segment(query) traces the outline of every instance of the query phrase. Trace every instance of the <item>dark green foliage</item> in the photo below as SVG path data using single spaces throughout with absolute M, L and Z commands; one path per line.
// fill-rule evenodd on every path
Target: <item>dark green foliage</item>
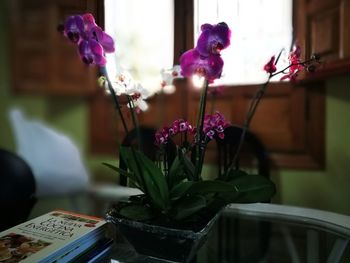
M 126 176 L 145 194 L 143 195 L 130 198 L 129 202 L 123 205 L 119 212 L 122 216 L 136 220 L 145 221 L 155 218 L 166 218 L 166 220 L 174 220 L 178 221 L 185 220 L 192 218 L 197 214 L 208 209 L 216 211 L 220 210 L 225 205 L 233 202 L 248 203 L 269 201 L 275 192 L 275 186 L 269 179 L 259 175 L 250 175 L 240 170 L 229 170 L 222 180 L 193 180 L 194 166 L 190 160 L 184 152 L 180 151 L 178 155 L 173 162 L 168 172 L 165 176 L 162 170 L 152 161 L 142 153 L 134 149 L 121 146 L 120 155 L 126 163 L 128 167 L 128 171 L 124 171 L 112 165 L 103 163 L 108 167 L 122 175 Z

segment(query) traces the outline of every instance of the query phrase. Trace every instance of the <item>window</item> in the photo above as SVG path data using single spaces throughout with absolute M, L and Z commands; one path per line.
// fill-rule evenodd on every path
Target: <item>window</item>
M 107 69 L 111 78 L 116 74 L 116 70 L 126 70 L 130 72 L 134 79 L 141 83 L 144 87 L 153 92 L 160 88 L 161 79 L 160 72 L 161 68 L 168 68 L 172 67 L 173 59 L 173 46 L 174 38 L 173 25 L 174 15 L 173 0 L 151 0 L 147 1 L 133 0 L 105 0 L 105 30 L 116 40 L 116 52 L 108 57 Z
M 252 0 L 248 1 L 240 0 L 227 0 L 217 1 L 194 0 L 194 39 L 197 39 L 200 33 L 200 26 L 205 23 L 212 23 L 226 22 L 231 29 L 232 33 L 231 41 L 232 45 L 223 51 L 223 57 L 225 64 L 222 78 L 215 82 L 219 84 L 252 84 L 261 83 L 265 81 L 267 77 L 266 73 L 261 69 L 272 55 L 277 55 L 283 49 L 286 51 L 280 61 L 278 66 L 281 68 L 288 63 L 287 56 L 289 50 L 292 42 L 292 0 L 282 0 L 278 1 L 264 0 Z

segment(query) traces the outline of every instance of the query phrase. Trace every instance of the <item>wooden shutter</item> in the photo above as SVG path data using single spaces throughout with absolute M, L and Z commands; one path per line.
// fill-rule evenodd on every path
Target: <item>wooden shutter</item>
M 320 69 L 314 74 L 308 74 L 306 78 L 323 78 L 348 72 L 350 72 L 350 0 L 295 0 L 294 9 L 294 23 L 296 34 L 296 39 L 306 51 L 304 53 L 306 58 L 310 57 L 312 53 L 317 53 L 321 55 L 323 62 Z
M 87 95 L 96 90 L 96 71 L 95 67 L 89 67 L 81 63 L 76 46 L 71 43 L 57 32 L 56 28 L 68 15 L 87 12 L 95 13 L 96 7 L 92 1 L 80 0 L 75 1 L 65 0 L 13 0 L 8 1 L 10 14 L 10 31 L 11 69 L 13 91 L 24 94 L 62 95 L 73 96 Z

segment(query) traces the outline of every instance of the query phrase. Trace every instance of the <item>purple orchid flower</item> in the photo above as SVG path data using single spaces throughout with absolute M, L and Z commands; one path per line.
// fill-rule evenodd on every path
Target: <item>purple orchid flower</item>
M 225 119 L 223 115 L 219 112 L 214 113 L 216 114 L 210 115 L 206 115 L 204 119 L 203 127 L 203 131 L 207 138 L 209 139 L 213 139 L 216 133 L 219 138 L 223 139 L 224 137 L 224 130 L 229 124 Z
M 211 54 L 207 57 L 202 57 L 197 49 L 191 49 L 184 53 L 180 58 L 181 74 L 186 77 L 190 77 L 195 74 L 197 74 L 205 77 L 209 82 L 213 82 L 215 79 L 220 78 L 222 71 L 224 63 L 220 55 L 213 55 Z
M 105 66 L 106 62 L 105 53 L 111 53 L 115 51 L 114 44 L 112 37 L 105 33 L 95 22 L 93 15 L 89 13 L 82 15 L 74 15 L 67 18 L 64 24 L 63 32 L 65 36 L 78 45 L 79 49 L 79 53 L 84 63 L 88 65 L 92 64 L 96 64 L 100 66 Z
M 84 28 L 84 21 L 81 15 L 74 15 L 67 18 L 64 24 L 64 30 L 63 32 L 65 36 L 73 42 L 76 43 L 78 43 L 85 33 Z
M 169 138 L 176 135 L 180 133 L 185 133 L 189 132 L 190 134 L 194 134 L 195 130 L 193 126 L 187 121 L 182 119 L 178 119 L 174 121 L 170 127 L 166 126 L 156 132 L 155 136 L 156 142 L 155 142 L 157 145 L 166 144 Z
M 263 67 L 264 71 L 266 71 L 268 73 L 272 74 L 273 73 L 277 70 L 275 63 L 275 56 L 272 56 L 268 63 L 264 65 L 264 69 Z
M 86 13 L 82 15 L 82 16 L 84 23 L 86 32 L 87 31 L 88 31 L 92 28 L 98 25 L 96 24 L 94 16 L 90 13 Z
M 104 56 L 103 47 L 96 40 L 92 39 L 88 40 L 84 40 L 79 43 L 79 53 L 83 62 L 88 65 L 93 64 L 99 65 L 100 66 L 104 66 L 106 63 L 106 59 Z
M 100 43 L 106 53 L 111 53 L 115 51 L 114 45 L 114 41 L 112 37 L 105 33 L 100 27 L 96 26 L 94 27 L 92 27 L 89 33 L 89 37 L 96 40 L 96 41 Z
M 291 66 L 289 68 L 289 73 L 288 73 L 281 78 L 280 80 L 290 79 L 290 81 L 295 82 L 298 76 L 299 72 L 305 68 L 305 65 L 301 64 L 300 55 L 301 57 L 301 50 L 300 46 L 294 46 L 292 51 L 289 55 L 289 61 Z
M 222 50 L 229 46 L 230 44 L 231 31 L 226 23 L 222 22 L 216 25 L 204 24 L 201 27 L 201 34 L 198 39 L 196 48 L 201 55 L 206 57 L 212 54 L 220 54 L 221 50 Z
M 157 145 L 166 144 L 168 140 L 169 136 L 169 128 L 167 127 L 163 127 L 162 129 L 156 132 L 155 137 L 156 143 Z
M 82 16 L 84 22 L 85 28 L 85 30 L 89 39 L 94 39 L 101 44 L 101 45 L 106 53 L 111 53 L 115 51 L 113 38 L 104 32 L 95 22 L 95 20 L 92 14 L 88 13 Z

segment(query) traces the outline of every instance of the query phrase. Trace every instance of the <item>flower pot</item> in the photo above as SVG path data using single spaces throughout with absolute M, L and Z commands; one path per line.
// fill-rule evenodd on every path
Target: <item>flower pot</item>
M 117 213 L 111 209 L 106 216 L 107 221 L 113 223 L 119 231 L 128 241 L 134 248 L 138 254 L 145 255 L 152 258 L 163 260 L 170 262 L 190 262 L 207 239 L 209 233 L 212 227 L 219 216 L 219 212 L 207 222 L 203 228 L 199 231 L 187 230 L 173 228 L 135 221 L 119 217 Z

